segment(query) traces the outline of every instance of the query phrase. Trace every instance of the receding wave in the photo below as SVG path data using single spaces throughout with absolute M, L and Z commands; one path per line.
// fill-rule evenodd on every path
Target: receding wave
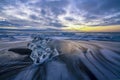
M 0 62 L 0 79 L 3 80 L 119 80 L 120 78 L 120 43 L 118 42 L 114 42 L 94 41 L 89 41 L 69 40 L 58 40 L 50 39 L 36 38 L 28 44 L 28 48 L 27 50 L 22 48 L 23 52 L 27 54 L 24 54 L 20 51 L 18 50 L 22 50 L 17 48 L 9 49 L 11 50 L 7 52 L 3 51 L 0 51 L 0 60 L 3 62 Z M 28 53 L 28 54 L 26 53 L 27 51 Z M 32 49 L 32 53 L 31 51 Z

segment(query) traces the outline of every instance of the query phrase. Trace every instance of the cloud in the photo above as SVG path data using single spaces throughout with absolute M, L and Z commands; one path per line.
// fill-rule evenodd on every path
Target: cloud
M 105 1 L 97 0 L 1 0 L 0 3 L 0 21 L 4 20 L 7 22 L 8 22 L 17 27 L 21 27 L 16 25 L 27 26 L 31 26 L 34 28 L 58 28 L 73 25 L 78 25 L 97 26 L 103 26 L 116 25 L 120 25 L 120 0 L 103 0 Z M 8 23 L 1 22 L 2 25 Z
M 83 0 L 76 3 L 78 4 L 76 4 L 78 8 L 80 11 L 82 10 L 86 12 L 85 16 L 84 14 L 85 19 L 84 22 L 86 22 L 86 25 L 99 25 L 97 26 L 106 25 L 114 25 L 113 21 L 115 21 L 115 19 L 119 16 L 120 12 L 119 13 L 120 9 L 120 1 L 118 0 L 106 0 L 102 1 L 98 0 L 91 0 L 91 2 L 88 1 L 90 0 L 85 0 L 83 1 Z M 83 5 L 78 5 L 81 3 Z M 116 16 L 116 18 L 113 17 Z
M 120 21 L 119 17 L 120 11 L 119 13 L 120 9 L 120 1 L 118 0 L 106 0 L 102 1 L 98 0 L 79 0 L 75 1 L 77 2 L 73 1 L 70 3 L 70 7 L 67 8 L 68 13 L 67 13 L 64 15 L 62 16 L 72 19 L 72 22 L 74 22 L 74 24 L 78 24 L 91 26 L 95 26 L 110 25 L 120 25 L 119 21 Z M 66 19 L 64 22 L 68 21 L 71 22 L 70 20 Z
M 17 27 L 21 25 L 17 24 L 14 24 L 7 21 L 3 21 L 5 20 L 1 21 L 0 20 L 0 25 L 4 27 L 7 26 L 17 26 Z
M 8 21 L 12 23 L 19 24 L 26 26 L 35 26 L 33 27 L 37 26 L 41 27 L 42 26 L 46 26 L 61 27 L 63 26 L 59 21 L 57 18 L 57 16 L 64 13 L 65 12 L 62 8 L 65 6 L 63 5 L 67 5 L 67 0 L 35 0 L 37 1 L 33 0 L 35 1 L 31 0 L 25 0 L 27 1 L 22 0 L 18 0 L 18 2 L 14 2 L 13 4 L 15 5 L 8 4 L 6 1 L 4 2 L 5 1 L 1 2 L 5 5 L 2 5 L 2 10 L 0 16 L 4 16 L 5 19 L 6 17 L 6 21 Z M 6 3 L 7 5 L 4 4 Z

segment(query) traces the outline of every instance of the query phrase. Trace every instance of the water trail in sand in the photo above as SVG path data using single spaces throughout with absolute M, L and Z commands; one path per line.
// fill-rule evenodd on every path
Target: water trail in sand
M 86 41 L 81 41 L 63 40 L 57 40 L 45 38 L 43 38 L 37 37 L 39 38 L 35 38 L 28 46 L 32 51 L 30 57 L 33 61 L 33 64 L 28 66 L 24 68 L 16 74 L 12 75 L 13 77 L 9 80 L 33 80 L 31 79 L 37 80 L 41 79 L 42 80 L 80 80 L 115 80 L 120 79 L 120 48 L 120 43 L 108 42 Z M 22 67 L 26 66 L 25 64 L 19 65 L 17 64 L 13 66 L 17 68 L 15 69 L 17 70 Z M 9 77 L 8 74 L 10 73 L 8 73 L 3 75 L 0 78 L 4 78 L 4 76 Z M 0 72 L 1 74 L 5 72 L 5 68 L 3 72 L 2 71 Z M 21 56 L 22 58 L 22 55 L 19 55 L 19 57 Z M 15 71 L 11 71 L 14 72 L 16 72 Z

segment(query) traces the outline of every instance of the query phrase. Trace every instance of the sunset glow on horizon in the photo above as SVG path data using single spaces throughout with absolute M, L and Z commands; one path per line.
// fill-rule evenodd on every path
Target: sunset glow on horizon
M 115 26 L 117 25 L 113 26 L 94 26 L 96 27 L 90 26 L 81 26 L 73 27 L 75 26 L 69 27 L 65 27 L 61 29 L 68 31 L 72 31 L 85 32 L 120 32 L 120 26 L 119 25 Z

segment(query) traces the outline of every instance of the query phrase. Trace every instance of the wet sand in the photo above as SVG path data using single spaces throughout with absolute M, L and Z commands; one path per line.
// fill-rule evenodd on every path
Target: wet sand
M 29 56 L 31 52 L 32 51 L 27 48 L 27 42 L 6 43 L 0 43 L 0 80 L 116 80 L 120 79 L 120 42 L 116 42 L 96 41 L 81 41 L 65 40 L 61 40 L 59 41 L 55 41 L 51 42 L 50 46 L 52 47 L 56 47 L 56 49 L 62 54 L 58 56 L 57 56 L 51 60 L 50 60 L 47 62 L 40 65 L 34 65 L 32 60 L 31 60 Z

